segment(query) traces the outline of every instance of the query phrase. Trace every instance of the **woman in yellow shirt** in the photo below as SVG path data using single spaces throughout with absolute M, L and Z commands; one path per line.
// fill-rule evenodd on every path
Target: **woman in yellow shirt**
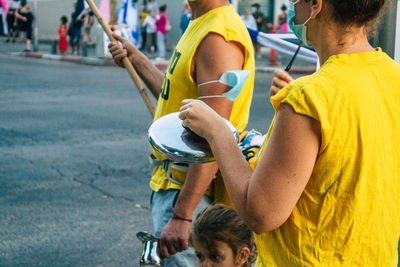
M 400 234 L 400 124 L 400 66 L 378 48 L 371 47 L 367 39 L 367 32 L 378 18 L 386 0 L 297 0 L 290 2 L 289 25 L 295 33 L 306 45 L 315 47 L 322 67 L 314 74 L 291 82 L 270 99 L 277 113 L 263 145 L 255 171 L 251 170 L 222 119 L 202 102 L 195 100 L 184 100 L 180 115 L 184 124 L 208 140 L 221 171 L 228 192 L 238 213 L 255 232 L 258 252 L 257 266 L 396 266 L 398 259 L 397 247 Z M 276 78 L 274 83 L 278 87 L 270 89 L 274 93 L 287 82 Z

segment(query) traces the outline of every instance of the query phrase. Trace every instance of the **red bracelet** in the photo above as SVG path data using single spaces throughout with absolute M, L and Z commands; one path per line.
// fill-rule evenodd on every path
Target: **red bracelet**
M 179 216 L 174 213 L 173 214 L 172 219 L 175 220 L 179 220 L 186 221 L 191 223 L 192 221 L 192 219 L 184 218 Z

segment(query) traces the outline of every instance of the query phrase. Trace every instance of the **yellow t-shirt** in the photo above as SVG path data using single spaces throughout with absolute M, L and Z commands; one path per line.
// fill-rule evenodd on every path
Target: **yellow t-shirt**
M 239 132 L 243 131 L 247 124 L 252 97 L 254 81 L 254 53 L 252 43 L 246 27 L 233 7 L 230 5 L 214 9 L 191 21 L 186 31 L 179 41 L 168 66 L 162 87 L 162 91 L 159 98 L 154 119 L 155 120 L 167 114 L 179 111 L 182 99 L 194 99 L 198 98 L 198 90 L 197 85 L 192 78 L 190 74 L 192 60 L 198 46 L 207 35 L 212 32 L 221 35 L 228 42 L 232 41 L 240 43 L 245 48 L 244 70 L 249 70 L 251 73 L 238 97 L 235 101 L 231 113 L 230 120 Z M 150 187 L 155 191 L 162 189 L 181 189 L 182 186 L 176 183 L 172 182 L 167 178 L 165 169 L 161 167 L 156 167 L 153 172 Z M 178 168 L 170 168 L 174 180 L 183 185 L 186 176 L 186 170 Z M 214 196 L 211 188 L 207 191 L 207 195 Z M 159 160 L 163 159 L 153 151 L 153 153 Z
M 305 115 L 319 121 L 321 125 L 321 144 L 316 163 L 310 179 L 305 189 L 288 220 L 280 227 L 272 231 L 255 236 L 259 255 L 255 266 L 397 266 L 397 249 L 400 232 L 400 66 L 379 49 L 378 51 L 353 54 L 332 55 L 316 74 L 298 79 L 286 87 L 270 100 L 277 111 L 281 103 L 291 104 L 296 113 Z

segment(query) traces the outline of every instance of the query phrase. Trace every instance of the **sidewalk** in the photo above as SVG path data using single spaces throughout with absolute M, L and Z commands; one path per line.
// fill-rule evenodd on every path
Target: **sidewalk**
M 50 42 L 40 42 L 38 52 L 22 52 L 25 48 L 25 44 L 15 43 L 5 43 L 5 37 L 0 37 L 0 54 L 6 54 L 23 57 L 70 62 L 81 64 L 103 66 L 116 66 L 114 62 L 111 58 L 100 58 L 96 57 L 96 47 L 94 46 L 88 47 L 87 52 L 87 57 L 80 56 L 52 54 L 54 48 Z M 276 68 L 284 69 L 286 65 L 290 60 L 290 56 L 280 54 L 276 53 L 276 60 L 275 64 L 271 64 L 270 59 L 270 49 L 264 47 L 261 51 L 261 57 L 255 59 L 256 72 L 274 72 Z M 315 70 L 315 65 L 295 60 L 290 73 L 295 74 L 312 74 Z M 152 58 L 152 62 L 160 71 L 165 71 L 168 64 L 168 60 L 162 60 L 157 61 Z M 167 59 L 172 53 L 172 51 L 167 51 Z

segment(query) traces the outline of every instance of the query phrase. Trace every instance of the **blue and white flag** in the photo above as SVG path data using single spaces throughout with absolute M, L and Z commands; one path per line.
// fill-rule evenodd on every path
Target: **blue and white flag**
M 132 43 L 136 45 L 139 45 L 139 19 L 138 15 L 137 4 L 135 3 L 131 0 L 124 0 L 123 4 L 122 5 L 119 9 L 117 16 L 118 16 L 117 23 L 119 25 L 123 24 L 128 25 L 131 31 Z
M 290 33 L 286 34 L 269 34 L 247 28 L 250 34 L 252 40 L 257 42 L 264 46 L 268 47 L 282 53 L 292 56 L 295 52 L 298 47 L 298 40 L 295 35 Z M 313 50 L 309 48 L 303 46 L 299 51 L 297 57 L 299 59 L 311 63 L 318 64 L 318 58 L 317 53 Z

